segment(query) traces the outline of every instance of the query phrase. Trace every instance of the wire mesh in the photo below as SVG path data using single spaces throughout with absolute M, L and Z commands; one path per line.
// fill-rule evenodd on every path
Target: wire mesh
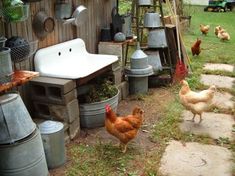
M 16 47 L 11 47 L 11 60 L 15 63 L 17 63 L 27 59 L 33 55 L 36 51 L 38 47 L 38 40 L 34 41 L 32 41 L 25 44 L 19 45 Z
M 0 9 L 0 16 L 1 16 L 3 21 L 6 22 L 15 22 L 24 21 L 28 18 L 29 14 L 29 5 L 27 4 L 23 4 L 25 5 L 19 5 L 7 7 L 4 7 Z

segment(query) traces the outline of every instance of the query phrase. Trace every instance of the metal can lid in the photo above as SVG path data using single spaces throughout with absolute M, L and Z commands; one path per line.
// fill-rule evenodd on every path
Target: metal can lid
M 38 125 L 39 129 L 41 134 L 50 134 L 55 133 L 63 129 L 64 126 L 63 123 L 55 121 L 49 120 L 47 120 L 43 122 Z
M 5 94 L 1 96 L 0 97 L 0 104 L 4 104 L 9 102 L 17 98 L 19 95 L 15 93 L 11 93 L 9 94 Z

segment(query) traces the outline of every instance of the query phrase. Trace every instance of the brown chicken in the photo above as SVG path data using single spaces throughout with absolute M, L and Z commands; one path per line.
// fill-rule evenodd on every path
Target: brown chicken
M 142 124 L 143 120 L 143 115 L 144 111 L 141 108 L 137 107 L 134 108 L 132 114 L 124 117 L 117 117 L 117 116 L 114 111 L 113 111 L 109 105 L 106 105 L 105 109 L 106 113 L 105 124 L 106 129 L 110 134 L 114 136 L 120 140 L 120 147 L 123 148 L 122 151 L 124 153 L 126 152 L 127 144 L 130 140 L 134 139 L 137 134 L 138 131 Z
M 212 100 L 214 96 L 216 89 L 217 88 L 213 85 L 211 86 L 206 90 L 205 90 L 198 92 L 191 91 L 187 81 L 183 80 L 180 82 L 182 86 L 179 92 L 179 96 L 181 104 L 188 110 L 192 112 L 193 114 L 192 122 L 194 119 L 197 113 L 200 117 L 200 119 L 199 123 L 201 123 L 202 119 L 202 113 L 210 109 L 212 105 Z
M 222 28 L 219 24 L 219 26 L 216 26 L 214 30 L 215 35 L 218 37 L 218 31 L 223 29 Z
M 227 32 L 223 29 L 222 29 L 218 31 L 218 36 L 217 34 L 218 38 L 220 38 L 221 41 L 225 41 L 228 40 L 226 41 L 230 40 L 230 36 L 228 32 Z
M 201 40 L 197 38 L 197 40 L 193 45 L 191 48 L 192 55 L 194 56 L 195 55 L 199 55 L 201 51 L 200 44 L 201 44 Z
M 204 25 L 200 24 L 200 30 L 202 34 L 207 35 L 208 31 L 209 33 L 210 26 L 208 25 Z

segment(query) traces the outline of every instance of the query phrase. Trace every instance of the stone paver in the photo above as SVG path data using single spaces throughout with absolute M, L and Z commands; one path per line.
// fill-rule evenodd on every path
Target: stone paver
M 191 132 L 195 134 L 201 135 L 205 134 L 215 139 L 217 139 L 220 137 L 226 137 L 230 139 L 234 139 L 234 135 L 232 131 L 233 129 L 233 124 L 235 124 L 235 122 L 232 115 L 215 113 L 210 112 L 202 114 L 202 121 L 200 124 L 198 123 L 199 119 L 199 116 L 196 116 L 195 121 L 196 122 L 192 122 L 191 120 L 193 116 L 193 114 L 192 113 L 188 111 L 184 111 L 182 115 L 182 116 L 184 120 L 180 125 L 181 130 L 185 132 Z
M 234 71 L 234 67 L 233 65 L 225 64 L 220 64 L 210 63 L 206 63 L 203 68 L 205 70 L 209 70 L 214 71 L 218 70 L 223 71 L 232 72 Z
M 216 92 L 214 98 L 213 97 L 213 102 L 214 106 L 221 110 L 228 111 L 232 111 L 235 107 L 235 103 L 233 100 L 232 102 L 232 97 L 233 97 L 230 93 L 224 92 Z
M 235 80 L 235 78 L 230 77 L 226 76 L 214 75 L 208 75 L 202 74 L 201 77 L 201 83 L 208 86 L 213 85 L 217 86 L 219 88 L 223 88 L 232 89 L 233 85 L 233 83 Z
M 187 143 L 183 144 L 177 141 L 171 141 L 167 147 L 163 156 L 161 160 L 160 172 L 164 175 L 171 176 L 232 176 L 232 156 L 231 152 L 227 149 L 222 147 L 211 145 L 205 145 L 197 143 Z

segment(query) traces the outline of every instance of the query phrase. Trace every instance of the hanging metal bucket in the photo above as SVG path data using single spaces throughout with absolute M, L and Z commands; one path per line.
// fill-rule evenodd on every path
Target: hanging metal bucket
M 161 26 L 160 15 L 157 13 L 153 13 L 153 12 L 151 13 L 145 13 L 144 18 L 144 27 L 149 28 L 154 28 L 159 27 Z
M 21 98 L 18 94 L 14 93 L 10 93 L 12 94 L 5 94 L 1 96 L 0 97 L 0 144 L 7 144 L 16 142 L 28 136 L 36 129 L 36 125 L 35 124 L 32 120 Z
M 11 54 L 10 56 L 11 49 L 6 47 L 2 47 L 1 49 L 0 47 L 0 84 L 3 84 L 11 81 L 12 79 L 13 71 L 12 67 Z
M 151 29 L 150 31 L 149 29 L 148 42 L 148 47 L 151 48 L 163 48 L 167 47 L 166 35 L 164 29 Z
M 42 137 L 43 144 L 46 157 L 47 164 L 49 169 L 52 169 L 60 166 L 64 164 L 66 160 L 65 144 L 64 137 L 64 127 L 63 123 L 49 120 L 47 120 L 40 124 L 39 125 L 40 132 Z
M 48 176 L 48 170 L 44 152 L 43 150 L 43 146 L 40 134 L 38 129 L 31 134 L 31 135 L 24 139 L 20 141 L 13 144 L 1 145 L 0 146 L 0 175 L 3 176 Z
M 145 6 L 149 6 L 153 4 L 152 0 L 138 0 L 139 5 L 138 3 L 138 5 Z

